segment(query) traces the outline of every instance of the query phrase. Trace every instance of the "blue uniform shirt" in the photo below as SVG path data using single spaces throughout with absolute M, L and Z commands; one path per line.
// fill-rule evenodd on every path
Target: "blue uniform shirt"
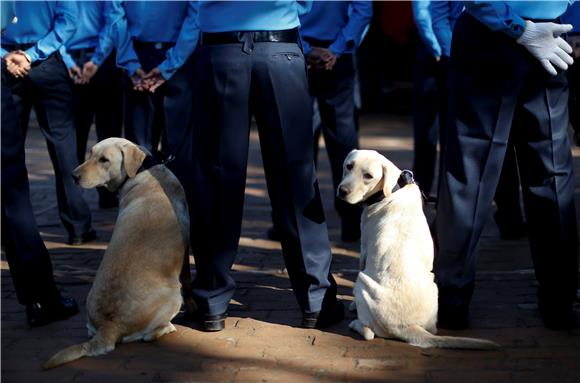
M 474 17 L 494 31 L 501 31 L 516 39 L 522 35 L 525 28 L 525 19 L 553 20 L 562 15 L 574 0 L 556 0 L 554 1 L 468 1 L 464 2 L 466 10 Z
M 199 5 L 199 27 L 202 32 L 254 31 L 283 30 L 295 28 L 300 25 L 299 16 L 309 11 L 311 7 L 311 1 L 283 1 L 201 1 Z
M 77 1 L 77 29 L 73 36 L 59 49 L 67 68 L 71 68 L 77 65 L 67 51 L 79 49 L 94 48 L 95 52 L 90 60 L 98 66 L 108 57 L 113 48 L 113 41 L 111 36 L 112 6 L 110 1 Z
M 199 38 L 199 29 L 197 23 L 197 13 L 198 3 L 191 1 L 126 1 L 113 3 L 113 23 L 112 34 L 117 50 L 117 65 L 126 69 L 132 76 L 141 66 L 133 47 L 132 40 L 154 43 L 176 43 L 173 47 L 167 50 L 165 59 L 159 66 L 162 76 L 167 80 L 181 67 L 192 53 L 197 45 Z
M 0 2 L 0 6 L 1 8 L 0 12 L 1 22 L 1 30 L 4 31 L 8 25 L 12 24 L 17 22 L 15 11 L 15 0 L 5 0 Z
M 64 1 L 47 1 L 37 2 L 17 1 L 15 7 L 16 14 L 21 16 L 17 23 L 9 25 L 5 30 L 1 37 L 2 44 L 25 44 L 34 43 L 35 45 L 25 51 L 33 62 L 40 60 L 44 60 L 57 51 L 74 33 L 76 29 L 75 19 L 77 14 L 76 3 Z M 8 53 L 5 49 L 1 49 L 1 56 L 3 57 Z
M 315 1 L 312 5 L 311 11 L 305 14 L 300 17 L 301 33 L 302 37 L 308 37 L 319 40 L 332 41 L 332 44 L 328 47 L 332 52 L 338 56 L 344 53 L 352 53 L 362 40 L 363 33 L 369 24 L 372 17 L 372 1 Z M 308 43 L 304 41 L 304 50 L 307 54 L 311 49 Z
M 433 31 L 441 47 L 442 55 L 450 58 L 452 36 L 452 32 L 454 28 L 455 23 L 462 12 L 464 8 L 462 3 L 457 1 L 433 1 L 430 6 L 430 10 L 432 19 Z

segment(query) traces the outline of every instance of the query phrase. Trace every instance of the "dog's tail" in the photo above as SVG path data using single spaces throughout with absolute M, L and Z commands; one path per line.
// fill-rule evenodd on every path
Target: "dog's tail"
M 107 322 L 99 327 L 93 338 L 86 342 L 68 347 L 58 352 L 54 355 L 46 362 L 41 366 L 46 370 L 51 369 L 66 363 L 88 356 L 102 355 L 111 351 L 114 350 L 116 344 L 120 337 L 120 331 L 117 325 L 111 322 Z
M 432 334 L 418 325 L 410 325 L 398 329 L 394 335 L 412 345 L 425 348 L 435 347 L 440 348 L 470 349 L 481 350 L 491 350 L 499 348 L 500 345 L 492 341 L 482 339 L 463 337 L 440 336 Z M 380 302 L 382 291 L 381 285 L 363 272 L 359 272 L 358 279 L 364 287 L 362 290 L 363 297 L 373 312 L 380 314 L 381 310 L 377 308 L 377 302 Z
M 420 326 L 416 325 L 411 325 L 399 330 L 397 335 L 402 339 L 412 345 L 424 348 L 436 347 L 437 348 L 467 349 L 482 350 L 492 350 L 500 348 L 500 345 L 494 342 L 489 340 L 465 337 L 440 336 L 432 334 Z

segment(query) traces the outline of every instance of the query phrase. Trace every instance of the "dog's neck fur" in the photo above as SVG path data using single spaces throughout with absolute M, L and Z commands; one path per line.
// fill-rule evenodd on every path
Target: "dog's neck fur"
M 385 179 L 383 181 L 383 186 L 378 190 L 373 193 L 368 197 L 364 201 L 365 205 L 370 206 L 382 201 L 387 197 L 387 191 L 389 196 L 405 186 L 411 184 L 415 183 L 412 172 L 408 170 L 401 170 L 397 168 L 394 165 L 390 167 L 396 169 L 399 175 L 395 184 L 391 187 L 390 183 Z M 393 173 L 393 170 L 389 168 L 389 173 Z
M 138 170 L 136 174 L 136 175 L 157 165 L 161 164 L 156 158 L 149 154 L 147 154 L 147 155 L 143 161 L 141 166 Z M 126 184 L 126 183 L 132 178 L 127 175 L 125 179 L 123 181 L 116 189 L 120 191 Z

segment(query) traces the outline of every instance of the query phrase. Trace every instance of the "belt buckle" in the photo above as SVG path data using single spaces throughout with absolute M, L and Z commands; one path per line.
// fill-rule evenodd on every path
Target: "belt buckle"
M 160 50 L 163 48 L 163 44 L 160 42 L 158 42 L 154 44 L 155 49 Z

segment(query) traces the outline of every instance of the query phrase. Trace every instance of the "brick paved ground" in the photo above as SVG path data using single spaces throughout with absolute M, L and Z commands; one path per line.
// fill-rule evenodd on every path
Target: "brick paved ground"
M 380 339 L 366 342 L 346 327 L 353 315 L 326 331 L 295 328 L 301 317 L 285 272 L 279 245 L 266 239 L 265 232 L 269 226 L 270 211 L 256 137 L 252 136 L 244 221 L 239 253 L 233 273 L 239 287 L 231 306 L 226 330 L 218 333 L 205 333 L 194 327 L 177 326 L 178 331 L 152 343 L 123 344 L 106 356 L 84 359 L 48 372 L 42 372 L 39 365 L 60 348 L 86 340 L 84 302 L 114 224 L 116 210 L 98 210 L 95 190 L 86 192 L 92 211 L 99 240 L 82 247 L 67 247 L 65 233 L 58 219 L 51 166 L 42 137 L 35 128 L 30 131 L 27 150 L 33 203 L 42 234 L 51 253 L 56 279 L 64 295 L 75 297 L 82 307 L 80 315 L 42 328 L 28 329 L 23 308 L 17 303 L 6 262 L 2 261 L 1 365 L 3 382 L 113 382 L 277 381 L 300 382 L 312 381 L 409 382 L 580 382 L 580 332 L 555 332 L 543 328 L 535 304 L 535 282 L 526 241 L 501 241 L 491 220 L 483 235 L 477 287 L 472 306 L 472 326 L 468 331 L 442 333 L 486 337 L 503 344 L 501 351 L 487 352 L 420 349 L 396 341 Z M 410 167 L 412 159 L 411 121 L 408 117 L 384 115 L 362 117 L 361 147 L 379 149 L 401 167 Z M 332 188 L 327 160 L 323 151 L 319 175 L 328 218 L 334 257 L 333 272 L 339 284 L 340 299 L 350 301 L 357 267 L 358 247 L 340 242 L 337 218 L 332 209 Z M 575 149 L 577 174 L 580 174 L 580 150 Z

